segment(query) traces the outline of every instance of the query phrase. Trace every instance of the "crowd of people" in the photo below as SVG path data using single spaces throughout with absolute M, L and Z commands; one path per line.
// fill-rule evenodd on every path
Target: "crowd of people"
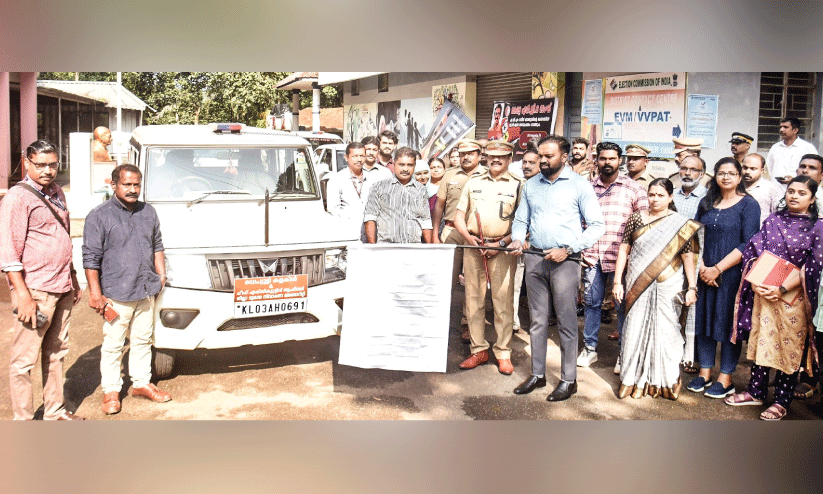
M 774 396 L 760 416 L 763 420 L 783 419 L 793 398 L 809 398 L 818 392 L 817 352 L 823 311 L 817 309 L 822 255 L 817 204 L 823 161 L 813 146 L 798 137 L 800 121 L 789 117 L 780 123 L 780 140 L 765 157 L 749 151 L 754 138 L 740 131 L 731 134 L 730 154 L 709 168 L 701 157 L 702 139 L 673 138 L 676 173 L 656 178 L 649 167 L 650 150 L 640 144 L 597 143 L 591 155 L 589 140 L 551 135 L 531 142 L 515 162 L 513 145 L 502 140 L 463 139 L 441 158 L 415 162 L 412 148 L 396 149 L 393 161 L 367 160 L 362 169 L 382 170 L 367 178 L 358 166 L 359 147 L 394 139 L 390 132 L 349 144 L 346 153 L 351 171 L 342 173 L 341 188 L 329 188 L 342 198 L 369 187 L 372 192 L 357 195 L 357 203 L 329 212 L 366 230 L 364 242 L 424 242 L 456 244 L 452 281 L 464 282 L 466 294 L 461 328 L 468 355 L 459 367 L 467 371 L 492 360 L 503 375 L 513 374 L 510 343 L 514 332 L 521 330 L 518 309 L 524 284 L 529 311 L 530 376 L 512 390 L 520 396 L 546 385 L 546 353 L 550 327 L 557 327 L 561 348 L 560 380 L 546 400 L 563 401 L 577 393 L 577 367 L 588 367 L 597 361 L 601 326 L 610 320 L 609 308 L 617 309 L 617 330 L 607 335 L 620 346 L 613 373 L 619 375 L 618 398 L 651 396 L 677 400 L 684 389 L 737 406 L 766 404 L 770 369 L 776 369 Z M 749 384 L 732 382 L 744 342 L 748 341 L 746 357 L 753 362 Z M 486 292 L 490 289 L 496 341 L 486 340 Z M 803 276 L 775 277 L 774 258 Z M 757 278 L 756 273 L 773 268 L 771 278 Z
M 591 156 L 587 139 L 550 135 L 530 141 L 516 162 L 514 144 L 499 139 L 463 139 L 442 156 L 423 161 L 418 150 L 397 146 L 398 138 L 391 130 L 346 145 L 346 167 L 330 176 L 327 186 L 327 210 L 366 243 L 439 243 L 456 245 L 451 282 L 466 284 L 460 337 L 470 346 L 459 368 L 467 371 L 493 360 L 501 374 L 512 375 L 511 342 L 515 331 L 527 330 L 532 358 L 528 378 L 512 389 L 519 396 L 546 386 L 546 358 L 550 327 L 557 327 L 560 343 L 560 380 L 546 398 L 550 402 L 567 400 L 577 392 L 577 369 L 598 362 L 599 333 L 612 303 L 617 313 L 617 330 L 607 336 L 620 346 L 613 373 L 619 375 L 618 398 L 651 396 L 677 400 L 683 389 L 683 374 L 693 374 L 685 390 L 724 400 L 729 406 L 765 406 L 760 418 L 780 421 L 787 413 L 792 400 L 812 397 L 818 390 L 817 348 L 823 348 L 823 285 L 823 223 L 818 220 L 823 160 L 812 145 L 798 137 L 800 121 L 787 117 L 780 124 L 780 139 L 766 156 L 749 152 L 753 137 L 736 131 L 731 137 L 731 156 L 718 160 L 708 174 L 699 139 L 673 138 L 676 174 L 655 178 L 649 168 L 649 149 L 639 144 L 597 143 Z M 14 419 L 33 418 L 30 371 L 40 357 L 43 367 L 44 418 L 60 420 L 79 419 L 63 407 L 63 359 L 67 350 L 67 330 L 72 305 L 78 303 L 80 291 L 72 261 L 66 198 L 54 181 L 59 165 L 55 146 L 38 140 L 25 151 L 26 177 L 0 202 L 0 267 L 9 280 L 16 317 L 9 372 Z M 120 362 L 127 331 L 131 340 L 129 367 L 134 394 L 161 403 L 172 397 L 150 382 L 151 324 L 154 298 L 166 283 L 162 239 L 155 209 L 138 200 L 143 175 L 137 167 L 121 164 L 112 173 L 113 198 L 90 212 L 84 230 L 83 263 L 90 290 L 89 305 L 105 317 L 101 362 L 104 414 L 119 413 L 122 385 Z M 744 343 L 752 363 L 748 385 L 732 381 Z M 486 340 L 486 293 L 491 292 L 495 341 Z M 522 328 L 518 311 L 524 284 L 530 323 Z M 768 401 L 769 369 L 775 369 L 773 398 Z

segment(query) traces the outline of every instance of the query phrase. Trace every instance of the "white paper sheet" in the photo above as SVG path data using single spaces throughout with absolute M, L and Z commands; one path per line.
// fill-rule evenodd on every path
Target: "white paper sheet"
M 364 368 L 376 368 L 422 372 L 446 372 L 454 245 L 365 244 L 349 246 L 347 257 L 347 274 L 339 357 L 340 364 Z

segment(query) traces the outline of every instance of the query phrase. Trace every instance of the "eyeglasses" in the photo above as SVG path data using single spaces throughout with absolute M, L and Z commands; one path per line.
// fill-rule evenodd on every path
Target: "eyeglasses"
M 59 169 L 60 163 L 59 161 L 50 163 L 42 163 L 34 162 L 27 158 L 28 162 L 35 166 L 36 170 L 41 171 L 48 167 L 53 170 Z
M 717 177 L 722 178 L 728 177 L 733 178 L 739 176 L 739 172 L 718 172 L 716 175 Z

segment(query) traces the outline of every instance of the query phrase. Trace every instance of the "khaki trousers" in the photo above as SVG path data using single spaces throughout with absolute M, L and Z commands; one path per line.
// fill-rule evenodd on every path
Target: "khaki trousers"
M 43 386 L 44 420 L 54 420 L 64 412 L 64 402 L 63 388 L 64 384 L 63 361 L 68 352 L 68 330 L 74 295 L 74 290 L 62 294 L 30 289 L 30 293 L 38 308 L 48 319 L 47 324 L 35 329 L 15 318 L 10 354 L 9 378 L 10 382 L 10 395 L 14 420 L 31 420 L 33 416 L 33 393 L 31 379 L 31 372 L 40 357 L 41 363 Z M 17 307 L 17 296 L 15 290 L 11 290 L 12 307 Z
M 454 227 L 445 226 L 441 235 L 441 242 L 444 244 L 463 245 L 465 244 L 465 240 Z M 458 282 L 458 277 L 461 271 L 461 266 L 463 262 L 463 255 L 462 251 L 466 249 L 456 248 L 454 254 L 452 280 L 452 289 Z M 468 315 L 464 304 L 463 313 L 463 320 L 461 324 L 466 323 Z
M 496 359 L 510 359 L 511 353 L 510 344 L 513 332 L 513 307 L 514 273 L 517 259 L 502 252 L 487 259 L 490 277 L 494 315 L 494 325 L 497 336 L 493 349 Z M 464 249 L 464 269 L 466 300 L 465 306 L 470 333 L 472 354 L 488 349 L 490 345 L 485 338 L 485 303 L 487 284 L 482 257 L 477 249 Z
M 103 328 L 104 337 L 101 347 L 101 385 L 103 393 L 118 392 L 122 390 L 123 382 L 121 371 L 121 360 L 127 331 L 129 335 L 129 353 L 128 364 L 130 377 L 134 388 L 144 387 L 150 383 L 151 375 L 151 349 L 153 342 L 154 301 L 153 297 L 137 301 L 129 302 L 121 302 L 110 299 L 112 306 L 119 316 L 110 323 L 104 321 Z

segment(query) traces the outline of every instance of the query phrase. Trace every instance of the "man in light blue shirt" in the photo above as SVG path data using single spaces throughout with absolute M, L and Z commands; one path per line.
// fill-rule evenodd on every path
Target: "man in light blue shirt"
M 546 401 L 562 401 L 576 392 L 576 359 L 578 340 L 576 301 L 581 269 L 577 260 L 582 250 L 592 246 L 605 231 L 603 216 L 595 193 L 590 183 L 565 166 L 570 149 L 570 143 L 563 137 L 551 135 L 542 139 L 537 145 L 540 158 L 540 173 L 527 181 L 523 188 L 521 201 L 516 213 L 512 229 L 512 255 L 520 255 L 528 232 L 531 248 L 545 252 L 543 257 L 531 254 L 525 258 L 526 283 L 531 320 L 530 335 L 532 354 L 532 374 L 514 390 L 514 394 L 526 394 L 547 384 L 545 376 L 549 317 L 554 313 L 557 317 L 561 343 L 561 381 Z

